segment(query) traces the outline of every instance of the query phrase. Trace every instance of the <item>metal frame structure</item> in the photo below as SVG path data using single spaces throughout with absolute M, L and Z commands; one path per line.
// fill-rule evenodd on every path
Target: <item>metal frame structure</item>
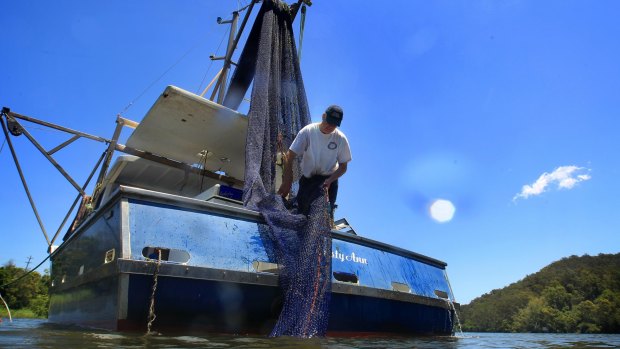
M 117 125 L 111 139 L 96 136 L 16 113 L 5 107 L 0 113 L 0 121 L 8 145 L 23 186 L 39 225 L 48 245 L 48 253 L 53 252 L 54 243 L 74 210 L 78 202 L 82 199 L 82 205 L 88 205 L 97 204 L 103 189 L 102 185 L 108 171 L 114 152 L 118 151 L 143 158 L 177 168 L 203 176 L 216 179 L 231 185 L 243 185 L 242 181 L 236 178 L 220 174 L 161 156 L 132 148 L 117 142 L 123 127 L 135 128 L 139 123 L 119 116 L 116 121 Z M 78 192 L 76 197 L 60 225 L 51 239 L 41 218 L 25 177 L 14 145 L 8 133 L 16 137 L 24 135 L 62 175 Z M 101 155 L 84 184 L 80 186 L 54 158 L 53 154 L 64 148 L 80 138 L 88 139 L 107 144 L 107 148 Z M 48 151 L 29 133 L 19 120 L 26 121 L 72 135 L 68 140 Z M 85 192 L 95 173 L 101 165 L 94 191 L 90 197 Z
M 219 180 L 230 185 L 243 185 L 243 181 L 237 178 L 224 175 L 181 162 L 126 146 L 118 142 L 123 126 L 134 128 L 140 123 L 118 116 L 116 122 L 116 127 L 111 139 L 96 136 L 24 115 L 13 112 L 5 106 L 0 113 L 0 122 L 23 186 L 28 197 L 31 206 L 48 246 L 48 253 L 53 252 L 55 242 L 81 197 L 82 201 L 81 206 L 97 204 L 102 192 L 102 185 L 110 166 L 114 151 L 118 151 L 174 167 L 203 176 Z M 78 192 L 78 194 L 54 235 L 50 239 L 30 191 L 9 133 L 14 136 L 24 135 Z M 84 184 L 80 186 L 53 157 L 55 153 L 81 138 L 88 139 L 106 144 L 107 148 L 100 157 Z M 224 60 L 223 67 L 216 75 L 212 83 L 217 79 L 210 98 L 213 102 L 217 94 L 217 102 L 221 104 L 226 96 L 228 72 L 233 62 L 232 57 L 255 4 L 261 0 L 252 0 L 250 4 L 232 13 L 232 20 L 217 19 L 218 24 L 231 24 L 226 54 L 224 57 L 211 56 L 211 60 Z M 69 139 L 48 151 L 28 132 L 18 120 L 23 120 L 72 135 Z M 302 6 L 311 6 L 312 2 L 308 0 L 298 0 L 291 7 L 291 14 L 293 21 Z M 88 196 L 85 191 L 96 171 L 101 166 L 92 195 Z M 236 30 L 240 13 L 247 10 L 238 31 Z M 203 96 L 212 84 L 209 85 L 202 94 Z
M 231 65 L 236 65 L 232 60 L 232 56 L 238 44 L 246 24 L 256 3 L 260 2 L 260 0 L 252 0 L 250 4 L 232 13 L 232 20 L 223 20 L 219 16 L 216 23 L 221 24 L 230 24 L 231 26 L 226 53 L 224 57 L 220 57 L 210 56 L 211 60 L 224 60 L 224 64 L 221 70 L 215 75 L 214 82 L 217 78 L 217 82 L 210 96 L 210 100 L 214 101 L 217 94 L 217 103 L 222 104 L 227 91 L 226 90 L 226 84 L 228 77 L 228 72 L 230 69 Z M 302 13 L 305 13 L 305 6 L 311 6 L 313 3 L 309 0 L 298 0 L 297 2 L 291 5 L 291 17 L 293 22 L 300 8 L 302 8 Z M 245 11 L 247 8 L 247 11 L 238 32 L 236 32 L 237 22 L 238 24 L 239 13 Z M 210 84 L 205 91 L 206 92 L 212 84 Z

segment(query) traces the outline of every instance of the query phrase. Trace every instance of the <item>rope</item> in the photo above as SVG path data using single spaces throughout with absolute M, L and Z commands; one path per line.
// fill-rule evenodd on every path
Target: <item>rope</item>
M 48 255 L 47 257 L 31 270 L 26 272 L 20 276 L 11 281 L 0 286 L 0 289 L 3 289 L 8 286 L 14 283 L 15 283 L 28 275 L 33 272 L 40 267 L 43 263 L 49 259 L 51 255 Z M 5 301 L 0 292 L 0 299 L 4 304 L 8 312 L 9 316 L 10 322 L 12 322 L 12 319 L 10 310 L 6 301 Z
M 210 70 L 212 66 L 214 61 L 212 60 L 211 59 L 210 63 L 196 92 L 197 93 L 201 90 L 203 85 Z M 226 37 L 227 31 L 224 31 L 222 38 L 216 50 L 215 55 L 217 56 L 218 53 L 223 42 L 225 37 Z M 203 96 L 208 89 L 208 86 L 202 94 L 200 95 Z M 216 76 L 217 77 L 219 76 L 219 72 Z M 210 87 L 211 83 L 209 86 Z
M 9 317 L 10 322 L 12 322 L 12 318 L 10 310 L 7 303 L 6 302 L 2 296 L 0 292 L 0 299 L 4 304 L 7 310 Z M 0 319 L 1 321 L 1 317 Z
M 174 68 L 192 51 L 201 44 L 204 42 L 200 41 L 195 44 L 189 49 L 173 64 L 167 69 L 156 79 L 149 85 L 133 100 L 117 115 L 122 115 L 139 99 L 151 88 L 158 82 L 170 71 Z
M 324 195 L 327 202 L 327 212 L 326 210 L 327 219 L 325 219 L 329 222 L 329 226 L 332 230 L 335 225 L 334 221 L 333 214 L 335 208 L 334 207 L 333 208 L 329 199 L 329 187 L 326 187 L 324 191 L 325 195 Z
M 213 63 L 212 59 L 211 62 L 197 90 L 196 91 L 196 95 L 200 92 Z M 221 69 L 216 75 L 208 86 L 204 90 L 199 96 L 203 97 L 215 81 L 217 80 L 223 69 Z M 220 48 L 226 36 L 229 31 L 225 31 L 223 34 L 215 53 L 216 57 L 219 52 Z M 237 12 L 240 13 L 246 10 L 250 6 L 252 2 L 248 4 L 241 8 L 241 4 L 238 0 L 238 8 Z M 232 77 L 229 77 L 229 81 L 230 79 Z M 229 29 L 232 30 L 232 27 Z
M 26 272 L 17 278 L 5 284 L 0 286 L 0 289 L 2 289 L 20 280 L 29 274 L 33 272 L 37 269 L 46 261 L 50 258 L 51 254 L 50 254 L 42 261 L 39 264 L 29 271 Z
M 246 10 L 252 3 L 255 0 L 251 0 L 249 4 L 248 2 L 244 7 L 238 9 L 237 12 L 241 13 L 242 12 Z
M 161 249 L 157 249 L 158 254 L 158 258 L 156 262 L 156 266 L 155 271 L 153 275 L 153 282 L 152 293 L 150 299 L 149 314 L 148 316 L 147 331 L 146 335 L 150 335 L 153 334 L 152 330 L 152 325 L 156 317 L 155 310 L 155 294 L 157 289 L 158 281 L 158 276 L 161 264 L 162 253 Z

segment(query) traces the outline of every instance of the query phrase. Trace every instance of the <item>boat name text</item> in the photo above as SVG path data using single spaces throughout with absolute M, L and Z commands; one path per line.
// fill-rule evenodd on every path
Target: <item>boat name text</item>
M 367 259 L 365 258 L 356 256 L 354 252 L 352 252 L 348 255 L 346 255 L 338 251 L 332 251 L 332 258 L 335 259 L 333 258 L 340 260 L 341 262 L 345 262 L 345 261 L 349 262 L 353 262 L 363 264 L 368 264 Z

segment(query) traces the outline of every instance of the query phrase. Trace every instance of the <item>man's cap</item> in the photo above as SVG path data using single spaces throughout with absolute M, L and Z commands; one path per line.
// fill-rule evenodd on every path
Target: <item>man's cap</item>
M 343 111 L 341 107 L 337 105 L 331 105 L 326 109 L 325 113 L 326 115 L 326 122 L 332 125 L 339 126 L 341 125 L 341 123 L 343 116 Z

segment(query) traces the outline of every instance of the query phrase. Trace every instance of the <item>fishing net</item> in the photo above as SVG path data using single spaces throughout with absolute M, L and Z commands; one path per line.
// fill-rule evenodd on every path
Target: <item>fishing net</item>
M 284 294 L 282 309 L 271 336 L 280 336 L 284 335 L 302 337 L 324 336 L 327 329 L 331 282 L 331 241 L 328 211 L 329 207 L 325 193 L 318 185 L 304 197 L 309 203 L 307 212 L 299 213 L 295 207 L 295 200 L 285 202 L 275 191 L 275 179 L 277 154 L 288 149 L 298 131 L 310 122 L 309 110 L 295 46 L 289 7 L 278 0 L 265 0 L 262 5 L 238 63 L 224 105 L 236 109 L 253 79 L 248 127 L 244 195 L 245 206 L 260 211 L 267 224 L 260 227 L 261 234 L 270 240 L 266 245 L 271 258 L 275 259 L 279 266 L 279 282 Z M 300 177 L 299 163 L 295 162 L 293 171 L 295 180 Z

